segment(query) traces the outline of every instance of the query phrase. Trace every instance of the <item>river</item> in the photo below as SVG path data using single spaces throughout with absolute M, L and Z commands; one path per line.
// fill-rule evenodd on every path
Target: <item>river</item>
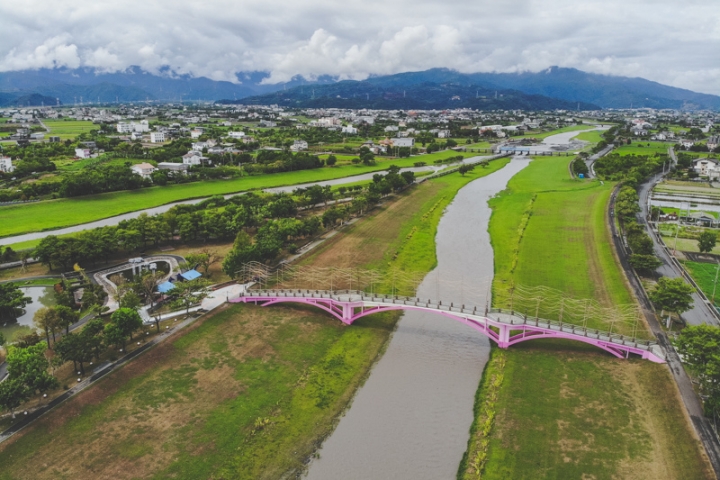
M 307 477 L 312 480 L 349 479 L 454 479 L 466 446 L 473 417 L 474 397 L 490 351 L 488 339 L 466 326 L 432 313 L 406 312 L 402 317 L 384 355 L 375 366 L 365 384 L 359 389 L 351 406 L 320 450 L 320 457 L 311 463 Z M 440 220 L 436 239 L 438 266 L 424 280 L 418 290 L 418 296 L 484 307 L 493 275 L 493 253 L 487 229 L 491 212 L 487 200 L 504 189 L 510 179 L 530 162 L 528 158 L 516 157 L 503 169 L 476 180 L 461 189 Z

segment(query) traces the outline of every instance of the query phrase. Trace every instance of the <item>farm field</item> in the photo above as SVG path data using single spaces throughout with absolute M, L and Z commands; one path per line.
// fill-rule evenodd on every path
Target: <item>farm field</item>
M 622 156 L 629 155 L 653 155 L 656 153 L 663 154 L 667 154 L 668 148 L 672 147 L 671 143 L 651 141 L 634 141 L 629 145 L 624 145 L 617 148 L 612 152 Z
M 268 309 L 238 304 L 206 318 L 113 373 L 0 447 L 0 478 L 134 478 L 143 477 L 276 479 L 288 471 L 300 471 L 320 440 L 334 428 L 334 419 L 342 412 L 388 340 L 398 314 L 373 315 L 348 328 L 314 309 L 283 307 Z M 436 264 L 434 235 L 442 212 L 460 187 L 509 163 L 503 158 L 464 176 L 451 175 L 411 188 L 373 214 L 341 232 L 304 260 L 305 265 L 389 268 L 426 272 Z M 43 458 L 43 462 L 32 462 L 30 458 Z
M 457 476 L 462 479 L 478 478 L 476 467 L 481 465 L 483 479 L 632 478 L 644 479 L 713 478 L 707 460 L 686 419 L 674 383 L 665 366 L 639 360 L 620 360 L 582 343 L 555 340 L 537 340 L 502 351 L 496 348 L 482 379 L 476 399 L 476 415 L 467 452 Z M 614 258 L 605 222 L 605 211 L 612 185 L 568 179 L 567 158 L 537 158 L 509 182 L 507 191 L 490 201 L 493 211 L 489 229 L 495 252 L 494 302 L 509 302 L 509 285 L 548 286 L 569 297 L 592 299 L 609 308 L 634 303 Z M 620 330 L 630 334 L 629 325 L 615 325 Z M 607 329 L 607 324 L 595 327 Z
M 98 126 L 89 121 L 65 120 L 44 120 L 43 122 L 51 131 L 45 135 L 58 136 L 63 140 L 73 139 L 82 133 L 86 133 L 93 129 L 97 129 Z
M 582 132 L 573 138 L 580 140 L 590 142 L 596 144 L 603 140 L 601 133 L 603 132 L 595 131 L 588 132 Z
M 445 155 L 414 157 L 381 162 L 372 166 L 357 165 L 288 172 L 268 175 L 248 176 L 235 179 L 199 182 L 161 187 L 154 187 L 73 198 L 66 198 L 41 202 L 0 207 L 0 238 L 23 233 L 48 230 L 79 224 L 177 201 L 208 196 L 234 193 L 244 191 L 333 179 L 366 173 L 383 171 L 391 165 L 403 167 L 411 166 L 420 159 L 428 162 L 434 159 L 461 154 L 444 152 Z M 466 152 L 465 157 L 474 155 Z

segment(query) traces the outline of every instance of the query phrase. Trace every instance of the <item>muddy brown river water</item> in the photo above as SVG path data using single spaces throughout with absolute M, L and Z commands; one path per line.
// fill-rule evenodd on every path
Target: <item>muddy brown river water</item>
M 383 357 L 377 363 L 334 432 L 325 442 L 319 452 L 320 457 L 311 463 L 307 477 L 312 480 L 361 479 L 451 479 L 455 476 L 469 437 L 475 393 L 489 354 L 489 341 L 476 331 L 439 315 L 410 311 L 403 315 Z M 487 200 L 505 188 L 509 179 L 530 162 L 528 158 L 516 157 L 501 170 L 472 182 L 460 190 L 441 218 L 436 238 L 438 265 L 423 281 L 418 290 L 418 296 L 484 307 L 493 275 L 493 252 L 487 230 L 491 212 Z

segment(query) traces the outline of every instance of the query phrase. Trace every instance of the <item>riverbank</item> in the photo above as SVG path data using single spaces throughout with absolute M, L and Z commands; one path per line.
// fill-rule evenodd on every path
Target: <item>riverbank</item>
M 0 447 L 0 478 L 53 478 L 64 475 L 82 479 L 103 477 L 130 478 L 152 475 L 172 475 L 188 478 L 206 478 L 214 475 L 236 478 L 277 478 L 289 470 L 301 470 L 321 439 L 334 429 L 335 419 L 345 408 L 393 332 L 397 314 L 373 315 L 348 329 L 331 317 L 306 308 L 236 306 L 203 320 L 174 341 L 158 347 L 119 370 Z M 505 166 L 509 159 L 500 159 L 463 177 L 458 174 L 423 183 L 401 194 L 396 201 L 340 233 L 305 261 L 317 265 L 347 256 L 346 265 L 379 268 L 390 262 L 413 271 L 430 269 L 435 264 L 434 233 L 445 205 L 462 185 Z M 43 462 L 30 462 L 29 458 L 42 458 Z
M 480 478 L 472 465 L 479 455 L 486 458 L 483 479 L 526 478 L 637 478 L 641 479 L 714 478 L 707 459 L 691 428 L 667 367 L 636 360 L 615 359 L 588 346 L 557 340 L 536 340 L 505 350 L 502 384 L 497 387 L 493 427 L 483 436 L 483 410 L 493 371 L 482 381 L 476 403 L 476 419 L 465 459 L 457 478 L 470 479 Z M 566 159 L 538 158 L 509 182 L 508 189 L 490 202 L 493 209 L 490 231 L 496 255 L 493 303 L 505 306 L 512 300 L 518 308 L 518 291 L 542 287 L 546 298 L 524 299 L 526 308 L 539 308 L 540 316 L 553 314 L 570 322 L 571 309 L 579 310 L 574 317 L 583 320 L 583 307 L 593 302 L 610 309 L 635 304 L 612 252 L 606 212 L 611 185 L 568 179 Z M 624 321 L 612 321 L 614 331 L 648 333 L 643 321 L 631 315 Z M 586 319 L 597 328 L 609 328 L 600 317 Z

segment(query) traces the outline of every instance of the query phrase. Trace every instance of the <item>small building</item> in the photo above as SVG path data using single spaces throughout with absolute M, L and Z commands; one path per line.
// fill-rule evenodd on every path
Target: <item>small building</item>
M 191 130 L 190 134 L 192 139 L 196 139 L 200 137 L 204 133 L 204 129 L 198 127 L 192 130 Z
M 50 143 L 59 143 L 60 141 L 60 137 L 58 136 L 49 136 L 48 139 Z
M 14 170 L 14 166 L 13 166 L 11 157 L 7 157 L 3 156 L 0 155 L 0 172 L 7 173 L 12 173 Z
M 150 139 L 151 143 L 161 143 L 165 142 L 165 132 L 161 131 L 157 131 L 159 132 L 151 132 L 150 135 Z
M 180 274 L 179 276 L 182 280 L 187 281 L 191 281 L 200 278 L 202 275 L 198 272 L 196 270 L 192 269 L 193 270 L 190 270 Z
M 301 140 L 295 140 L 293 144 L 293 145 L 290 146 L 290 150 L 296 152 L 302 151 L 308 149 L 308 145 L 307 141 Z
M 710 137 L 709 137 L 707 141 L 707 148 L 711 151 L 717 149 L 719 145 L 720 147 L 720 135 L 715 135 Z
M 358 132 L 357 128 L 356 128 L 351 124 L 343 127 L 342 128 L 342 133 L 348 134 L 351 135 L 356 135 Z
M 137 164 L 131 166 L 131 171 L 147 179 L 151 177 L 152 173 L 157 170 L 153 165 L 145 162 Z
M 186 154 L 182 157 L 184 164 L 189 165 L 200 165 L 210 163 L 210 160 L 207 158 L 202 156 L 200 152 L 195 151 L 191 151 Z
M 228 133 L 228 135 L 230 138 L 239 139 L 243 138 L 245 135 L 245 133 L 241 131 L 232 131 Z
M 89 149 L 76 148 L 75 151 L 75 156 L 82 159 L 86 158 L 90 158 L 91 154 L 91 150 Z
M 392 146 L 398 148 L 407 147 L 412 148 L 415 144 L 415 140 L 412 136 L 407 138 L 395 138 L 391 139 Z
M 45 135 L 44 133 L 38 132 L 36 133 L 31 133 L 30 135 L 30 139 L 33 140 L 43 140 Z

